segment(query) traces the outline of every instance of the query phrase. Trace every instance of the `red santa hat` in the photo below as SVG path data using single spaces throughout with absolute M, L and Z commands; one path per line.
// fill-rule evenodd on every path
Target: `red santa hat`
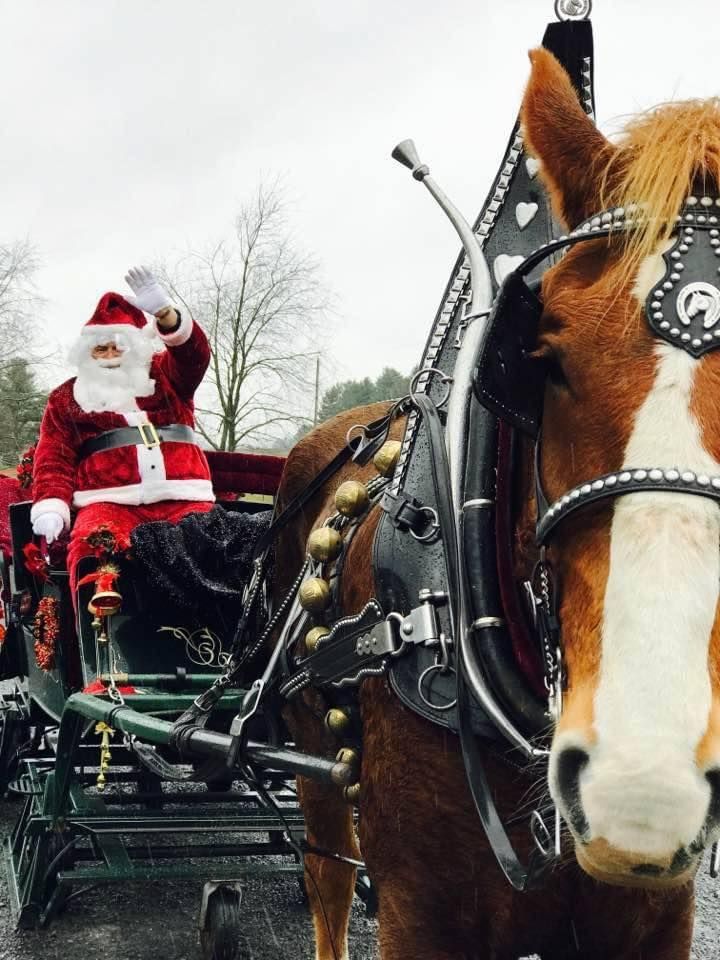
M 81 334 L 85 337 L 90 337 L 98 343 L 105 334 L 110 341 L 116 333 L 128 334 L 131 329 L 141 330 L 147 335 L 154 335 L 154 329 L 148 326 L 144 313 L 118 293 L 108 292 L 101 297 L 93 314 L 84 327 Z

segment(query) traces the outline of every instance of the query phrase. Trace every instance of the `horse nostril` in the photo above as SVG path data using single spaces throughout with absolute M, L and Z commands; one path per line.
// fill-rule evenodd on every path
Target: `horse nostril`
M 705 776 L 711 788 L 711 794 L 707 817 L 707 821 L 709 825 L 717 825 L 720 821 L 720 769 L 717 768 L 706 772 Z
M 589 826 L 581 805 L 580 792 L 580 778 L 582 771 L 589 761 L 589 754 L 580 747 L 567 747 L 559 753 L 556 764 L 556 780 L 557 786 L 566 808 L 566 818 L 576 834 L 582 839 L 586 838 L 589 834 Z

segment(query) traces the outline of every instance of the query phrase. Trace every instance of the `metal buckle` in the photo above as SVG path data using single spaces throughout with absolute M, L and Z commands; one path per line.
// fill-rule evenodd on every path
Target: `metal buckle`
M 152 422 L 147 421 L 136 425 L 142 439 L 142 442 L 147 449 L 151 449 L 159 446 L 161 442 L 155 426 Z M 145 431 L 149 434 L 150 440 L 148 440 Z

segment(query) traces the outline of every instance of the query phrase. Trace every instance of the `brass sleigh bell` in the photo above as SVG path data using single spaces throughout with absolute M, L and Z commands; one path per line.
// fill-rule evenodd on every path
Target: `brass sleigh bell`
M 317 626 L 309 630 L 305 637 L 305 646 L 308 654 L 313 653 L 316 649 L 321 638 L 328 635 L 330 632 L 328 628 L 323 626 Z
M 325 720 L 325 725 L 330 732 L 337 735 L 344 733 L 350 725 L 350 717 L 345 710 L 338 708 L 332 708 L 326 713 Z
M 114 615 L 120 611 L 122 604 L 122 598 L 121 594 L 114 590 L 103 590 L 95 593 L 88 603 L 88 610 L 96 617 L 104 617 Z
M 369 502 L 369 496 L 365 484 L 354 480 L 349 480 L 341 484 L 338 488 L 335 495 L 335 505 L 338 512 L 347 517 L 356 517 L 363 513 L 367 507 Z
M 343 791 L 344 799 L 349 803 L 356 805 L 359 803 L 361 792 L 360 782 L 355 783 L 345 787 Z
M 330 562 L 336 559 L 340 554 L 342 547 L 342 539 L 339 533 L 330 527 L 325 526 L 315 530 L 311 533 L 308 539 L 308 552 L 313 560 L 317 562 Z
M 385 442 L 374 456 L 373 461 L 375 467 L 380 475 L 387 478 L 391 477 L 394 473 L 400 454 L 402 445 L 400 441 L 390 440 Z
M 349 747 L 342 747 L 338 752 L 336 756 L 336 762 L 340 763 L 344 763 L 355 769 L 359 769 L 360 759 L 359 752 L 353 748 Z
M 313 577 L 303 582 L 298 591 L 298 598 L 303 609 L 313 613 L 318 613 L 324 611 L 330 603 L 331 596 L 329 584 L 321 578 L 317 577 Z

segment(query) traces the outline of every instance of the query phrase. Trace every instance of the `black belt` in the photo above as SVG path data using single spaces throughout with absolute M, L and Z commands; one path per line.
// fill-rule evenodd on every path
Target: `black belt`
M 158 447 L 161 443 L 170 442 L 188 443 L 197 444 L 197 438 L 194 430 L 190 426 L 179 424 L 172 424 L 164 426 L 158 426 L 146 421 L 146 423 L 110 430 L 84 442 L 79 449 L 79 459 L 82 460 L 95 453 L 124 446 L 143 445 L 148 449 Z

